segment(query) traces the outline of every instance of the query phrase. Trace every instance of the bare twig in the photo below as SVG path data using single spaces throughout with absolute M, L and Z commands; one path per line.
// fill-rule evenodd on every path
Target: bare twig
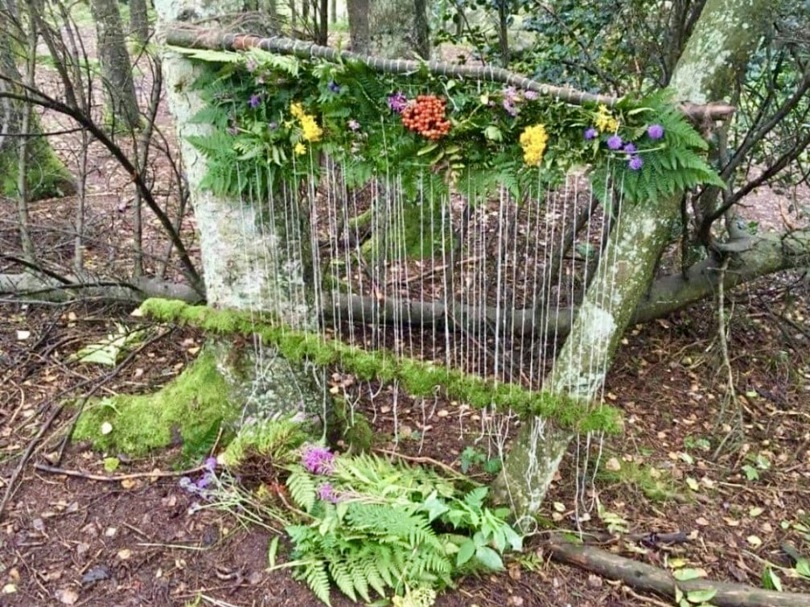
M 162 471 L 140 472 L 126 474 L 110 475 L 102 475 L 85 472 L 78 470 L 72 470 L 40 463 L 36 463 L 33 467 L 38 470 L 45 472 L 101 482 L 119 482 L 125 480 L 129 480 L 143 478 L 168 478 L 182 476 L 189 476 L 200 472 L 204 470 L 205 466 L 199 466 L 189 469 L 177 471 Z

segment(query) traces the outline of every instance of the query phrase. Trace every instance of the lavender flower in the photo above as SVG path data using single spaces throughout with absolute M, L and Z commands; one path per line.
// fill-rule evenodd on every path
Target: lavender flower
M 503 103 L 503 107 L 510 116 L 515 117 L 519 114 L 519 109 L 511 102 L 507 99 L 504 99 Z
M 360 128 L 360 124 L 357 120 L 353 119 L 350 119 L 347 124 L 348 128 L 353 131 L 358 131 Z
M 406 96 L 400 91 L 399 91 L 388 97 L 387 103 L 390 109 L 396 113 L 400 113 L 405 110 L 408 104 L 408 100 Z
M 608 148 L 612 150 L 618 150 L 622 147 L 623 141 L 619 135 L 613 135 L 607 139 L 607 144 Z
M 636 146 L 632 143 L 628 143 L 623 146 L 623 151 L 629 154 L 634 154 L 637 150 Z
M 647 129 L 647 133 L 650 138 L 654 140 L 660 139 L 664 137 L 664 129 L 662 125 L 658 124 L 652 124 Z
M 334 459 L 335 455 L 327 448 L 318 446 L 310 446 L 304 449 L 302 460 L 302 464 L 310 473 L 328 475 L 334 470 Z
M 630 158 L 628 162 L 628 166 L 630 170 L 636 171 L 640 170 L 643 166 L 643 160 L 639 155 L 635 155 Z
M 196 483 L 196 487 L 201 490 L 207 488 L 211 484 L 215 477 L 212 472 L 206 472 Z
M 587 140 L 591 140 L 595 139 L 598 135 L 598 133 L 597 129 L 593 127 L 588 127 L 584 132 L 584 138 Z
M 337 503 L 339 499 L 334 489 L 330 483 L 324 483 L 318 488 L 317 493 L 318 498 L 324 501 L 333 503 Z
M 531 101 L 535 100 L 539 98 L 539 94 L 535 91 L 531 90 L 528 90 L 524 91 L 523 95 L 526 100 Z
M 327 87 L 331 92 L 336 94 L 340 92 L 341 88 L 336 82 L 332 81 L 330 81 L 327 86 Z
M 254 109 L 258 107 L 260 105 L 261 101 L 261 96 L 258 94 L 252 94 L 248 102 L 249 106 Z

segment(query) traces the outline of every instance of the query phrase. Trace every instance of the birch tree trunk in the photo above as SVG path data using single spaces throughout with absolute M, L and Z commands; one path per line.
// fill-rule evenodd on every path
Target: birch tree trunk
M 307 274 L 311 259 L 310 229 L 304 218 L 309 217 L 309 209 L 292 208 L 298 203 L 279 195 L 269 201 L 243 201 L 219 197 L 199 187 L 207 170 L 206 158 L 188 142 L 188 136 L 210 134 L 211 125 L 190 123 L 191 119 L 205 104 L 192 86 L 204 67 L 193 64 L 180 54 L 164 50 L 162 64 L 170 111 L 173 115 L 198 230 L 208 305 L 216 308 L 271 313 L 296 330 L 317 330 L 317 315 L 313 304 L 311 279 Z M 219 340 L 208 344 L 216 353 L 220 371 L 228 382 L 237 404 L 248 404 L 247 417 L 263 418 L 299 412 L 307 418 L 325 418 L 328 398 L 312 379 L 313 372 L 302 364 L 288 361 L 266 346 L 259 357 L 254 346 Z M 212 3 L 205 0 L 155 0 L 158 16 L 158 39 L 162 41 L 161 28 L 174 22 L 180 15 L 194 19 L 213 19 L 219 15 L 236 14 L 241 10 L 241 0 Z
M 680 195 L 659 202 L 624 207 L 610 238 L 595 279 L 588 290 L 568 338 L 545 382 L 545 389 L 591 402 L 598 396 L 623 333 L 646 292 L 661 252 L 668 243 L 671 224 L 678 214 Z M 680 100 L 701 103 L 721 100 L 724 79 L 734 72 L 728 65 L 734 62 L 745 62 L 758 43 L 763 28 L 768 22 L 762 15 L 773 5 L 767 0 L 708 0 L 675 70 L 672 83 Z M 510 503 L 517 517 L 530 516 L 537 512 L 573 436 L 540 418 L 524 422 L 505 459 L 503 470 L 494 487 L 497 499 Z

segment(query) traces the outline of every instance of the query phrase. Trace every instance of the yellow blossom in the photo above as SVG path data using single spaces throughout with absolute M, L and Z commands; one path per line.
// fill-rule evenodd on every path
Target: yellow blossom
M 539 166 L 545 150 L 548 139 L 548 135 L 544 125 L 541 124 L 532 126 L 526 128 L 520 136 L 519 141 L 523 151 L 525 163 L 530 166 Z
M 596 128 L 601 132 L 608 132 L 615 133 L 619 127 L 619 121 L 615 118 L 604 104 L 599 104 L 595 121 Z
M 315 142 L 321 139 L 323 132 L 312 115 L 306 113 L 303 108 L 302 104 L 294 101 L 290 106 L 290 111 L 293 117 L 298 120 L 303 132 L 303 139 L 308 142 Z
M 291 103 L 290 110 L 291 114 L 296 118 L 300 119 L 305 113 L 301 104 L 302 103 L 293 102 L 295 103 Z
M 310 115 L 304 114 L 299 118 L 303 133 L 303 138 L 305 141 L 312 142 L 320 140 L 323 132 L 321 128 L 318 125 L 314 117 Z
M 299 142 L 294 146 L 293 150 L 295 154 L 298 155 L 302 155 L 306 153 L 306 147 L 303 143 Z

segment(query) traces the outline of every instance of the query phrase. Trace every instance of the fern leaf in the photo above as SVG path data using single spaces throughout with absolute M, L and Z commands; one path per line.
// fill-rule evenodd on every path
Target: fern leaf
M 309 513 L 314 506 L 316 499 L 316 487 L 311 477 L 307 474 L 301 471 L 294 471 L 288 478 L 286 484 L 292 498 L 296 505 Z
M 338 558 L 329 562 L 329 572 L 332 578 L 340 590 L 353 601 L 357 602 L 357 594 L 355 591 L 355 583 L 358 576 L 352 575 L 355 571 L 348 568 L 345 562 Z
M 307 561 L 301 576 L 318 599 L 331 607 L 329 579 L 325 562 L 318 560 Z

